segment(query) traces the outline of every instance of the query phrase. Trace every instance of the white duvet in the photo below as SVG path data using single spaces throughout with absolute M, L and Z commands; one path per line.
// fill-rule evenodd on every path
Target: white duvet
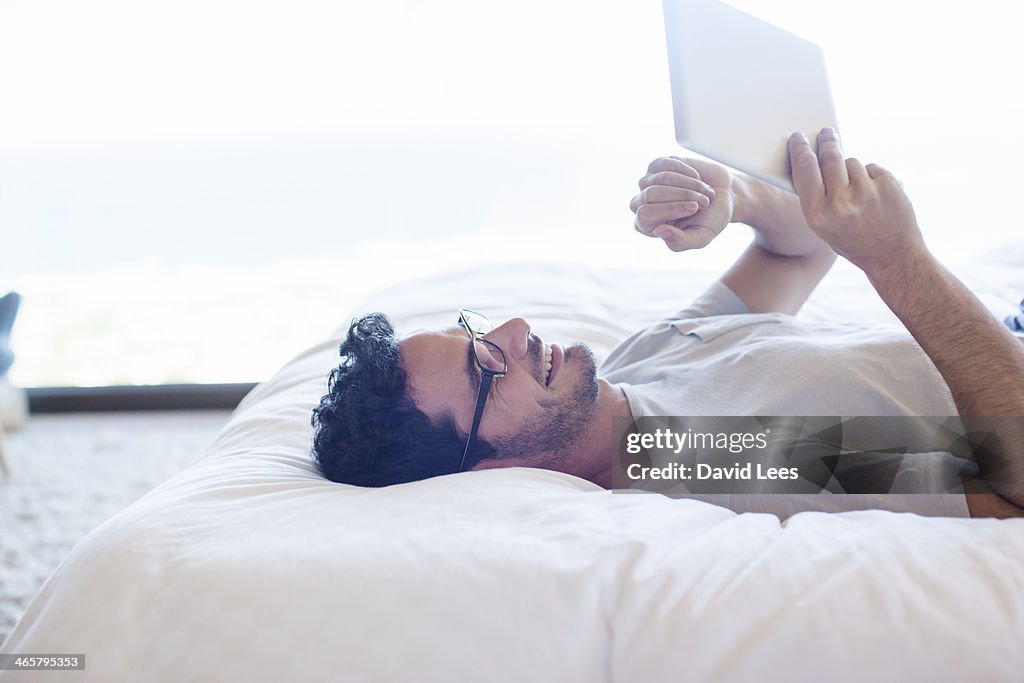
M 309 414 L 336 359 L 336 336 L 303 352 L 248 396 L 204 458 L 103 525 L 81 542 L 45 585 L 0 651 L 8 653 L 85 653 L 84 673 L 0 672 L 0 681 L 558 681 L 939 681 L 1024 679 L 1024 521 L 940 519 L 878 511 L 837 514 L 801 513 L 781 524 L 775 516 L 735 513 L 704 503 L 643 494 L 612 494 L 571 476 L 529 469 L 467 473 L 383 489 L 361 489 L 324 481 L 309 461 Z M 453 322 L 458 306 L 478 307 L 496 318 L 525 313 L 542 336 L 586 339 L 602 356 L 627 332 L 689 302 L 710 279 L 708 273 L 609 272 L 576 265 L 515 265 L 412 283 L 384 292 L 360 312 L 378 309 L 391 313 L 402 329 Z M 859 276 L 835 272 L 802 315 L 817 319 L 890 319 Z M 1022 289 L 1013 257 L 974 281 L 993 310 L 1009 314 Z M 325 319 L 347 313 L 325 310 Z

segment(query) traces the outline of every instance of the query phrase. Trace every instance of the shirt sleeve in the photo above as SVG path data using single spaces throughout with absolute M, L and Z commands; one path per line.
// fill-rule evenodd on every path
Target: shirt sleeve
M 687 307 L 668 318 L 674 320 L 689 319 L 714 316 L 740 314 L 747 314 L 751 311 L 738 296 L 724 283 L 719 280 L 714 282 L 695 300 Z
M 661 351 L 669 344 L 677 343 L 680 336 L 673 325 L 681 320 L 694 319 L 705 317 L 749 313 L 749 309 L 733 291 L 720 281 L 715 281 L 688 307 L 664 318 L 654 325 L 639 330 L 621 342 L 613 349 L 600 368 L 601 375 L 610 378 L 614 372 L 639 362 L 644 362 L 652 355 Z M 627 381 L 624 377 L 616 381 Z

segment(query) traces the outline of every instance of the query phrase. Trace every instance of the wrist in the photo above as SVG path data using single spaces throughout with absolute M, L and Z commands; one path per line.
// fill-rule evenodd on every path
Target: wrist
M 805 225 L 797 197 L 763 181 L 748 175 L 736 172 L 731 174 L 731 188 L 733 204 L 733 216 L 731 222 L 743 223 L 757 230 L 775 231 L 784 230 L 793 225 Z
M 899 255 L 899 258 L 892 258 L 860 266 L 875 289 L 880 292 L 901 288 L 910 280 L 919 280 L 922 276 L 935 272 L 939 265 L 925 245 L 920 246 Z
M 737 173 L 733 175 L 732 190 L 733 207 L 732 222 L 744 223 L 754 230 L 756 244 L 769 253 L 780 256 L 806 257 L 817 256 L 834 260 L 836 254 L 807 225 L 797 196 L 751 176 Z
M 755 190 L 750 177 L 742 174 L 730 172 L 730 180 L 729 189 L 732 206 L 732 215 L 729 222 L 749 224 L 756 213 L 754 206 L 756 202 Z
M 931 292 L 941 289 L 943 284 L 942 267 L 923 244 L 921 248 L 905 252 L 900 257 L 865 265 L 856 264 L 867 276 L 867 280 L 882 299 L 898 316 L 913 297 L 914 293 Z

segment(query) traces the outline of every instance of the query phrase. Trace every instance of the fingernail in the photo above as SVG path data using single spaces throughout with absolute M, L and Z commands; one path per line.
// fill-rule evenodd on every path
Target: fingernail
M 694 201 L 689 201 L 684 204 L 685 208 L 692 211 L 698 211 L 699 207 L 698 203 Z
M 707 189 L 707 194 L 708 194 L 713 198 L 716 194 L 714 189 L 710 186 L 708 186 Z
M 700 205 L 706 208 L 710 205 L 710 198 L 704 195 L 700 195 L 697 201 Z
M 822 134 L 832 136 L 836 136 L 837 134 L 834 128 L 830 127 L 827 127 L 822 129 Z
M 806 136 L 801 132 L 795 132 L 791 134 L 790 139 L 797 142 L 807 142 Z

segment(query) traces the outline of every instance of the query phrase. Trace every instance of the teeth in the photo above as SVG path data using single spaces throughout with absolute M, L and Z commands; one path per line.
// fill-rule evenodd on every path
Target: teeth
M 550 375 L 552 367 L 552 350 L 550 346 L 545 343 L 543 348 L 544 352 L 545 370 L 545 383 L 550 382 Z

